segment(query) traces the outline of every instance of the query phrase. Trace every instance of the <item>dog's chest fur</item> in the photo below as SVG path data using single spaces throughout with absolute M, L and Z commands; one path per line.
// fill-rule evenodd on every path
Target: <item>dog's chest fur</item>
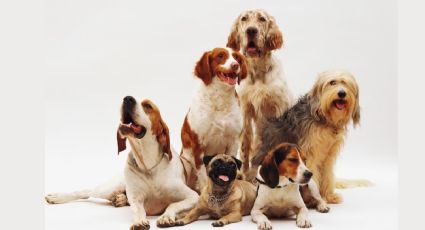
M 237 97 L 234 88 L 224 87 L 218 82 L 219 80 L 215 77 L 209 86 L 202 85 L 192 103 L 188 116 L 188 121 L 192 130 L 198 135 L 199 143 L 204 147 L 206 152 L 224 153 L 226 146 L 232 145 L 238 138 L 242 128 L 242 119 Z
M 283 78 L 283 74 L 279 62 L 270 56 L 265 60 L 255 60 L 249 59 L 250 67 L 248 78 L 242 82 L 237 91 L 241 101 L 241 106 L 244 112 L 251 109 L 255 115 L 252 117 L 260 118 L 264 116 L 267 117 L 277 117 L 283 114 L 288 107 L 292 105 L 292 95 L 289 90 L 286 83 Z
M 299 185 L 295 184 L 290 184 L 283 188 L 277 188 L 273 189 L 268 187 L 264 185 L 260 185 L 258 192 L 257 202 L 261 202 L 264 206 L 264 212 L 268 215 L 276 217 L 286 216 L 291 215 L 293 210 L 297 208 L 302 206 L 303 202 L 301 195 L 299 191 Z
M 331 151 L 332 149 L 337 148 L 339 149 L 342 146 L 346 132 L 345 129 L 336 130 L 332 127 L 315 124 L 313 122 L 309 135 L 302 136 L 299 143 L 301 147 L 304 151 L 308 160 L 307 163 L 312 162 L 323 162 L 328 155 L 332 152 L 338 153 L 340 151 Z M 323 154 L 317 154 L 321 152 Z

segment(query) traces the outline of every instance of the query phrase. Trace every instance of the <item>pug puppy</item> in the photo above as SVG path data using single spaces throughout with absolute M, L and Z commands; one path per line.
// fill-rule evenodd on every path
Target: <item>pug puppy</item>
M 232 223 L 238 222 L 242 220 L 242 216 L 249 215 L 256 197 L 256 191 L 254 185 L 246 181 L 236 179 L 238 171 L 241 168 L 242 162 L 234 157 L 229 155 L 220 154 L 213 156 L 204 156 L 203 160 L 209 177 L 207 186 L 203 188 L 197 204 L 184 218 L 176 221 L 174 225 L 178 226 L 185 225 L 197 220 L 200 216 L 208 214 L 211 218 L 217 220 L 212 223 L 212 226 L 219 227 Z

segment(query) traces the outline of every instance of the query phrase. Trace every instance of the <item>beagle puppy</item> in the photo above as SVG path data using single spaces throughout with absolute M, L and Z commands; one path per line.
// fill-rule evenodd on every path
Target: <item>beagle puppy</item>
M 273 228 L 268 217 L 287 217 L 296 214 L 296 223 L 298 227 L 307 228 L 312 226 L 311 222 L 308 216 L 308 210 L 305 204 L 301 192 L 305 189 L 301 189 L 302 186 L 309 190 L 309 199 L 314 199 L 315 207 L 319 212 L 328 212 L 329 208 L 327 204 L 321 197 L 315 182 L 311 180 L 313 173 L 306 167 L 304 155 L 295 144 L 286 143 L 282 143 L 268 153 L 259 167 L 256 179 L 258 181 L 257 196 L 251 211 L 252 220 L 256 223 L 259 229 L 264 230 Z

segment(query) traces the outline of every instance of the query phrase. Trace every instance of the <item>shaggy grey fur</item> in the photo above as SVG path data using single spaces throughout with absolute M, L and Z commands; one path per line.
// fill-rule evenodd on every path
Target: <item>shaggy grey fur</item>
M 280 143 L 287 142 L 299 145 L 301 135 L 307 135 L 312 124 L 315 123 L 327 125 L 326 119 L 318 114 L 317 110 L 319 105 L 318 99 L 310 96 L 307 94 L 300 98 L 296 104 L 284 113 L 281 117 L 275 118 L 270 118 L 265 121 L 261 138 L 261 144 L 259 148 L 259 152 L 253 157 L 251 162 L 253 166 L 258 166 L 269 151 Z

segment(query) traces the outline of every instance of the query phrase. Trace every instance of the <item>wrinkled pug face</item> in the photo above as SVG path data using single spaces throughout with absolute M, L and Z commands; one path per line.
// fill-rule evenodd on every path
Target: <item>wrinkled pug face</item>
M 232 183 L 236 179 L 238 169 L 240 169 L 242 162 L 236 158 L 232 156 L 221 154 L 213 156 L 204 156 L 203 160 L 207 171 L 208 175 L 214 184 L 220 186 L 226 186 Z

